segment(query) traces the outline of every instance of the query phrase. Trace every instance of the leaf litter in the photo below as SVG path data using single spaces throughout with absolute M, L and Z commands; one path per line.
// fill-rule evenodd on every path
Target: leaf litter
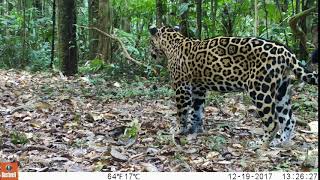
M 50 171 L 144 171 L 152 172 L 165 171 L 311 171 L 318 168 L 318 127 L 315 118 L 319 115 L 315 111 L 313 118 L 307 119 L 301 114 L 296 116 L 308 122 L 308 127 L 297 126 L 297 131 L 289 148 L 279 147 L 260 152 L 250 149 L 248 144 L 254 140 L 263 133 L 252 105 L 243 103 L 243 93 L 232 93 L 224 96 L 224 101 L 221 107 L 209 102 L 206 108 L 206 114 L 205 133 L 192 137 L 173 138 L 172 133 L 176 114 L 172 94 L 156 95 L 151 97 L 145 96 L 140 96 L 117 98 L 110 98 L 109 94 L 116 94 L 122 88 L 126 88 L 121 82 L 105 81 L 98 85 L 92 85 L 89 77 L 65 77 L 61 74 L 49 73 L 40 73 L 32 74 L 23 71 L 9 70 L 0 70 L 0 161 L 18 161 L 21 171 L 41 172 Z M 154 85 L 146 84 L 141 89 L 156 89 Z M 309 101 L 313 101 L 317 105 L 316 98 L 310 96 Z

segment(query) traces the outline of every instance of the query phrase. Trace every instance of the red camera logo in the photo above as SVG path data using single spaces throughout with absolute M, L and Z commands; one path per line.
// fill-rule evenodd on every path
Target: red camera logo
M 16 162 L 0 162 L 0 180 L 18 180 L 18 163 Z

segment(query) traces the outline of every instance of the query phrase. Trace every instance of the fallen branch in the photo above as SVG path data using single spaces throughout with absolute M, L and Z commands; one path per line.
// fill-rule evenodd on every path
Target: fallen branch
M 95 27 L 90 27 L 78 25 L 74 25 L 81 28 L 82 28 L 95 30 L 104 35 L 118 42 L 123 50 L 124 54 L 125 57 L 129 60 L 139 65 L 149 68 L 149 66 L 140 62 L 141 61 L 138 61 L 131 57 L 126 48 L 123 42 L 117 37 L 109 34 Z M 158 74 L 156 70 L 152 68 L 150 69 L 156 74 Z
M 308 123 L 305 121 L 298 119 L 296 119 L 297 126 L 298 125 L 306 127 L 308 126 Z

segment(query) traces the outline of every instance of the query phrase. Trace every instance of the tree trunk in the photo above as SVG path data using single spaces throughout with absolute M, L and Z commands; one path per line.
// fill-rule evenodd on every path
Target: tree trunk
M 165 24 L 164 19 L 164 9 L 163 0 L 156 0 L 156 23 L 157 27 L 160 27 L 164 25 Z
M 51 53 L 50 68 L 53 69 L 54 60 L 55 54 L 55 39 L 56 33 L 55 35 L 56 21 L 56 0 L 53 0 L 52 9 L 52 33 L 51 48 Z
M 268 30 L 269 32 L 268 27 L 268 11 L 266 7 L 266 0 L 263 0 L 263 3 L 265 15 L 265 21 L 266 31 L 267 39 L 269 39 L 269 33 Z
M 22 1 L 23 15 L 22 34 L 21 33 L 23 41 L 22 50 L 22 56 L 20 66 L 23 67 L 27 64 L 27 58 L 26 51 L 27 45 L 26 47 L 27 43 L 27 35 L 26 18 L 26 0 L 24 0 Z
M 127 15 L 124 15 L 120 17 L 121 19 L 121 29 L 128 33 L 130 33 L 131 29 L 130 24 L 131 26 L 131 17 Z M 124 9 L 128 9 L 128 4 L 127 0 L 125 0 L 124 3 Z
M 283 11 L 280 7 L 280 5 L 279 0 L 275 0 L 275 4 L 276 4 L 278 11 L 279 9 L 280 15 L 280 21 L 279 20 L 280 25 L 282 28 L 283 32 L 285 36 L 285 38 L 286 46 L 289 47 L 288 39 L 286 31 L 286 27 L 284 25 L 286 24 L 280 22 L 284 22 L 283 21 L 282 11 L 283 13 Z M 288 3 L 288 1 L 286 0 L 285 1 Z M 293 13 L 294 15 L 294 11 L 293 9 Z
M 0 15 L 4 15 L 4 11 L 2 7 L 0 10 Z M 0 6 L 4 7 L 3 6 L 4 4 L 4 0 L 0 0 Z
M 99 29 L 109 34 L 112 32 L 112 15 L 111 0 L 99 0 Z M 100 56 L 100 58 L 106 62 L 106 63 L 110 63 L 111 61 L 111 39 L 101 34 L 99 34 L 98 52 Z
M 254 0 L 254 36 L 257 37 L 259 36 L 258 31 L 259 26 L 258 11 L 258 0 Z
M 196 6 L 197 22 L 197 27 L 196 34 L 196 38 L 201 39 L 202 27 L 202 0 L 196 0 Z
M 212 30 L 213 36 L 215 36 L 216 28 L 216 16 L 218 4 L 218 0 L 211 0 L 211 5 L 210 9 L 211 11 L 212 25 Z
M 37 10 L 37 12 L 38 16 L 42 16 L 43 15 L 42 12 L 42 0 L 33 0 L 32 6 L 36 8 Z
M 222 15 L 223 19 L 222 17 L 222 23 L 224 27 L 224 35 L 227 36 L 232 36 L 233 34 L 233 18 L 234 18 L 232 14 L 232 12 L 230 12 L 230 8 L 226 3 L 223 8 Z
M 89 0 L 88 3 L 88 16 L 89 26 L 92 27 L 98 27 L 98 23 L 99 13 L 98 14 L 99 6 L 99 1 L 97 0 Z M 99 36 L 98 32 L 92 29 L 89 29 L 89 59 L 91 60 L 96 58 L 97 57 L 98 47 L 98 40 Z
M 121 19 L 122 24 L 121 27 L 122 25 L 122 30 L 126 31 L 124 32 L 130 33 L 131 31 L 131 26 L 130 28 L 131 24 L 131 18 L 129 17 L 122 17 L 122 21 Z
M 188 16 L 189 6 L 188 9 L 183 13 L 182 14 L 180 17 L 181 21 L 180 22 L 180 31 L 183 35 L 188 37 L 189 36 L 188 27 Z M 184 3 L 188 3 L 188 0 L 180 0 L 180 5 Z
M 303 41 L 300 41 L 299 48 L 300 52 L 299 54 L 301 59 L 306 60 L 308 59 L 309 53 L 307 47 L 307 43 Z M 307 24 L 307 20 L 306 16 L 303 16 L 300 21 L 301 30 L 302 30 L 305 36 L 307 36 L 308 30 Z M 309 0 L 303 0 L 301 1 L 302 5 L 302 11 L 304 11 L 310 8 L 311 7 L 310 5 L 311 1 Z
M 300 0 L 296 0 L 296 14 L 300 13 L 300 8 L 301 4 L 300 6 Z
M 137 23 L 137 38 L 135 46 L 136 48 L 140 46 L 141 37 L 142 35 L 145 24 L 144 19 L 141 19 L 141 23 Z
M 57 1 L 58 9 L 58 21 L 59 31 L 58 35 L 59 39 L 59 46 L 58 44 L 59 52 L 59 57 L 62 63 L 62 70 L 64 74 L 68 76 L 73 75 L 78 72 L 77 71 L 77 66 L 78 60 L 77 55 L 76 32 L 76 27 L 74 26 L 76 23 L 76 0 L 59 0 Z
M 12 2 L 11 4 L 8 0 L 6 1 L 7 9 L 8 14 L 12 11 L 14 6 L 13 6 Z M 20 5 L 21 7 L 21 2 L 19 3 Z M 21 9 L 21 8 L 20 7 L 20 9 Z

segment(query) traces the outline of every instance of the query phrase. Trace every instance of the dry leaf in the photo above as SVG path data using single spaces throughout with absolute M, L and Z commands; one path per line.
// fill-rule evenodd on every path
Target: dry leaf
M 310 131 L 313 133 L 318 133 L 318 121 L 313 121 L 309 123 L 308 124 L 310 128 Z
M 48 103 L 46 102 L 39 102 L 35 104 L 35 108 L 40 111 L 44 111 L 47 112 L 47 110 L 48 110 L 53 107 Z
M 158 171 L 157 167 L 150 163 L 146 163 L 142 162 L 143 163 L 139 163 L 143 166 L 144 171 L 151 172 L 158 172 Z
M 113 85 L 113 86 L 118 88 L 121 87 L 121 86 L 119 82 L 115 82 Z
M 220 154 L 221 153 L 214 151 L 212 151 L 208 153 L 206 157 L 207 159 L 212 160 Z
M 121 153 L 117 150 L 114 148 L 112 148 L 110 153 L 112 157 L 116 160 L 121 161 L 128 161 L 128 156 L 125 155 Z

